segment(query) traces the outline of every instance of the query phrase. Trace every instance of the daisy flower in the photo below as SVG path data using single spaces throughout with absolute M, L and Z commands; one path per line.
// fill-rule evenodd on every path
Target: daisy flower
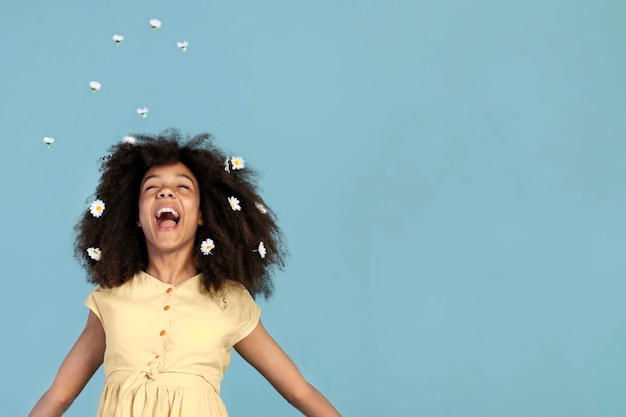
M 96 261 L 99 261 L 101 258 L 101 250 L 98 248 L 89 247 L 88 249 L 87 247 L 87 252 L 90 258 Z
M 229 173 L 230 173 L 230 162 L 229 158 L 226 158 L 225 163 L 224 161 L 225 171 Z
M 142 118 L 146 118 L 148 113 L 149 109 L 145 107 L 141 108 L 137 108 L 136 111 Z
M 240 201 L 236 198 L 233 196 L 229 197 L 228 196 L 228 201 L 233 211 L 239 211 L 241 210 Z
M 265 206 L 260 203 L 256 202 L 255 203 L 254 202 L 255 206 L 262 214 L 267 214 L 267 210 Z
M 262 240 L 259 244 L 258 249 L 254 251 L 257 252 L 258 252 L 261 258 L 265 258 L 266 254 L 266 249 Z
M 157 19 L 151 19 L 150 22 L 150 26 L 151 26 L 154 31 L 155 29 L 155 31 L 161 27 L 161 21 Z
M 213 240 L 209 238 L 208 238 L 201 243 L 201 252 L 205 255 L 207 255 L 211 254 L 211 249 L 212 251 L 215 247 Z
M 93 216 L 97 218 L 101 217 L 105 208 L 105 205 L 103 201 L 99 199 L 97 199 L 91 203 L 90 207 L 90 211 Z
M 51 145 L 55 140 L 54 138 L 48 137 L 44 137 L 43 140 L 44 143 L 47 144 L 48 149 L 50 149 Z
M 97 81 L 91 81 L 89 84 L 90 88 L 94 93 L 100 90 L 102 84 Z
M 127 143 L 133 145 L 135 145 L 137 141 L 137 140 L 135 137 L 131 136 L 125 136 L 123 139 L 123 143 Z
M 115 41 L 117 47 L 118 46 L 119 46 L 121 42 L 124 38 L 124 36 L 115 34 L 117 35 L 113 35 L 112 39 Z
M 245 165 L 244 161 L 242 157 L 232 157 L 231 160 L 232 165 L 233 169 L 243 169 Z
M 181 49 L 183 51 L 181 52 L 186 52 L 187 46 L 188 46 L 188 42 L 187 41 L 183 41 L 181 42 L 177 42 L 177 47 Z

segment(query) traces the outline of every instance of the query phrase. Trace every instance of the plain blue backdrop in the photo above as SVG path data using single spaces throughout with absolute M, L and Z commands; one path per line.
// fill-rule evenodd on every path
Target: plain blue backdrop
M 626 238 L 626 112 L 625 1 L 350 0 L 290 1 L 54 1 L 1 1 L 0 6 L 0 127 L 0 193 L 2 288 L 2 407 L 6 416 L 25 416 L 51 382 L 59 365 L 83 327 L 88 313 L 82 302 L 91 289 L 73 258 L 73 226 L 93 198 L 100 159 L 111 145 L 132 132 L 156 133 L 173 126 L 189 134 L 212 132 L 218 145 L 263 173 L 260 183 L 266 200 L 279 217 L 291 254 L 286 270 L 275 275 L 276 295 L 268 302 L 261 301 L 264 324 L 312 382 L 348 417 L 626 417 Z M 299 415 L 250 367 L 235 356 L 221 391 L 232 417 Z M 103 381 L 100 370 L 66 415 L 72 417 L 95 415 Z M 148 27 L 151 17 L 164 22 L 157 32 Z M 148 106 L 148 118 L 139 118 L 134 109 Z M 93 79 L 103 84 L 96 94 L 88 88 Z M 115 33 L 126 37 L 118 48 L 111 39 Z M 42 142 L 44 135 L 56 138 L 49 150 Z M 186 53 L 175 46 L 182 39 L 190 42 Z

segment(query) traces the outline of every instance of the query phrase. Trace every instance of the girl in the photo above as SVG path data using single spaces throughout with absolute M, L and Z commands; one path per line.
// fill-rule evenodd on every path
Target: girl
M 232 347 L 273 385 L 283 397 L 307 416 L 340 416 L 328 400 L 304 379 L 294 364 L 262 326 L 259 308 L 251 297 L 259 294 L 267 298 L 272 294 L 271 269 L 285 265 L 281 235 L 271 212 L 256 193 L 253 173 L 239 157 L 228 157 L 213 146 L 211 136 L 206 133 L 185 141 L 177 131 L 169 130 L 155 137 L 144 135 L 130 138 L 112 148 L 112 154 L 102 162 L 102 175 L 96 191 L 97 198 L 77 225 L 76 255 L 88 272 L 89 280 L 98 286 L 84 301 L 90 311 L 85 328 L 62 364 L 52 385 L 36 404 L 29 417 L 61 416 L 103 362 L 105 382 L 97 417 L 222 417 L 228 415 L 219 396 L 221 378 L 229 363 Z

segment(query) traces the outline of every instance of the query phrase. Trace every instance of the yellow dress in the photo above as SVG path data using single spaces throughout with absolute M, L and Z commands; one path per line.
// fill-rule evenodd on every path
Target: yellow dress
M 221 381 L 230 361 L 232 346 L 249 334 L 258 325 L 260 309 L 244 286 L 234 281 L 227 281 L 220 292 L 206 292 L 202 286 L 201 275 L 197 275 L 175 286 L 164 283 L 144 272 L 140 272 L 122 286 L 110 289 L 98 287 L 86 298 L 85 303 L 100 319 L 106 334 L 106 349 L 104 359 L 105 382 L 97 417 L 227 417 L 227 413 L 219 394 Z

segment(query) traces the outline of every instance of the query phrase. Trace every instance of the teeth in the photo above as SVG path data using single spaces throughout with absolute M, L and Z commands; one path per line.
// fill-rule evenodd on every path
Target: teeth
M 169 207 L 163 207 L 159 209 L 156 214 L 157 218 L 160 218 L 163 213 L 167 212 L 171 213 L 177 218 L 179 218 L 179 215 L 173 208 Z

